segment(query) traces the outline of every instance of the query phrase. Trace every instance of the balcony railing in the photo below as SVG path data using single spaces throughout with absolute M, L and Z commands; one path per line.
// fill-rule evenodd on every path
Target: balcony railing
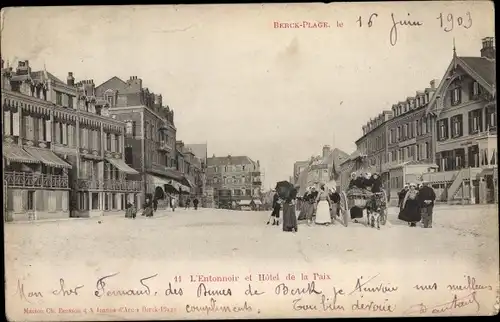
M 78 186 L 79 190 L 99 190 L 122 191 L 127 191 L 140 192 L 142 189 L 142 181 L 118 180 L 109 179 L 105 180 L 82 179 L 78 179 Z
M 4 174 L 6 183 L 8 187 L 17 188 L 40 188 L 63 189 L 69 189 L 69 184 L 68 177 L 59 175 L 42 174 L 22 172 L 5 172 Z
M 165 141 L 161 141 L 158 146 L 158 150 L 162 151 L 171 152 L 173 149 L 174 148 Z

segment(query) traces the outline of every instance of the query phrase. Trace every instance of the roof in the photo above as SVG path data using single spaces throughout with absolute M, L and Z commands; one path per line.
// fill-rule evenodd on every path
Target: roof
M 492 87 L 496 82 L 495 67 L 495 61 L 484 57 L 458 57 L 484 80 Z
M 256 163 L 247 156 L 226 156 L 224 157 L 212 157 L 207 159 L 207 165 L 210 166 L 235 165 L 239 165 L 248 164 L 254 165 Z
M 436 93 L 431 99 L 426 110 L 426 114 L 433 113 L 440 114 L 442 106 L 436 106 L 436 99 L 441 96 L 443 90 L 447 87 L 451 77 L 447 77 L 458 65 L 469 75 L 488 91 L 492 95 L 495 91 L 496 82 L 495 71 L 495 61 L 485 57 L 459 57 L 454 55 L 436 91 Z
M 207 144 L 205 143 L 203 144 L 186 144 L 185 146 L 189 148 L 194 154 L 194 155 L 202 160 L 206 160 L 207 156 Z
M 31 72 L 31 77 L 34 79 L 45 79 L 45 74 L 44 76 L 45 71 L 34 71 L 36 72 Z M 49 72 L 47 72 L 47 75 L 49 79 L 55 82 L 63 85 L 67 85 L 66 82 L 64 82 Z

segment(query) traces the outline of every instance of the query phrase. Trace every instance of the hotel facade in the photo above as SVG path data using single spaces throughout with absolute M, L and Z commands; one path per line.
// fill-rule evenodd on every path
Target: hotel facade
M 141 189 L 141 182 L 130 178 L 136 171 L 125 164 L 124 155 L 124 140 L 125 124 L 109 116 L 109 103 L 96 98 L 91 89 L 93 81 L 87 80 L 76 83 L 73 74 L 69 73 L 65 83 L 47 71 L 32 71 L 28 61 L 19 61 L 16 69 L 5 67 L 2 59 L 1 81 L 3 120 L 3 147 L 4 185 L 6 201 L 4 207 L 6 220 L 18 220 L 67 217 L 84 217 L 103 214 L 124 209 L 127 200 L 135 200 Z

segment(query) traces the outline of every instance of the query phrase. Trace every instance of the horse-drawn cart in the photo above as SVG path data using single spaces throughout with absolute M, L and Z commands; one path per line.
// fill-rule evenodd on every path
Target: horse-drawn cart
M 385 191 L 374 193 L 368 190 L 355 188 L 347 191 L 348 192 L 343 191 L 339 194 L 341 198 L 340 203 L 340 219 L 343 220 L 343 224 L 347 227 L 350 220 L 350 213 L 352 208 L 357 207 L 362 210 L 367 209 L 367 216 L 373 211 L 380 211 L 380 223 L 385 226 L 387 219 L 387 197 Z

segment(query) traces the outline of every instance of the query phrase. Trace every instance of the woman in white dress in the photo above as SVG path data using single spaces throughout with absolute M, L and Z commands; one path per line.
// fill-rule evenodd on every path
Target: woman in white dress
M 317 201 L 317 211 L 315 220 L 315 224 L 328 225 L 331 223 L 330 210 L 330 206 L 329 201 L 328 194 L 325 188 L 325 185 L 321 185 L 316 201 Z

